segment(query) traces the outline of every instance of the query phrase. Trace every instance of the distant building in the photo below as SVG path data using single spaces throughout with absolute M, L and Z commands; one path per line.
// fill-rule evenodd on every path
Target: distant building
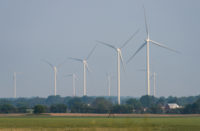
M 32 109 L 26 109 L 26 113 L 33 114 L 34 110 Z
M 147 110 L 147 108 L 143 108 L 143 111 L 146 112 Z
M 176 109 L 181 107 L 177 104 L 175 103 L 174 103 L 168 103 L 165 108 L 168 110 L 171 109 Z

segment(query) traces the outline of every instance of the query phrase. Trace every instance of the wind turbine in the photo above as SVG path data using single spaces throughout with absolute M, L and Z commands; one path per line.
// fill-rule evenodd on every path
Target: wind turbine
M 179 53 L 179 52 L 173 49 L 169 48 L 164 45 L 150 39 L 149 34 L 149 30 L 148 28 L 146 14 L 145 9 L 143 6 L 144 10 L 145 24 L 146 29 L 147 37 L 145 40 L 145 41 L 128 60 L 127 63 L 131 61 L 140 50 L 145 46 L 146 46 L 146 65 L 147 63 L 146 68 L 147 84 L 147 95 L 150 95 L 150 74 L 149 59 L 149 46 L 151 42 L 153 44 L 169 50 L 174 52 Z
M 117 52 L 117 74 L 118 82 L 117 80 L 118 92 L 118 103 L 120 106 L 120 64 L 121 62 L 124 70 L 125 71 L 123 59 L 121 49 L 123 49 L 128 43 L 139 31 L 138 29 L 123 45 L 119 48 L 114 46 L 114 45 L 109 44 L 101 41 L 97 41 L 97 42 L 113 49 Z
M 57 70 L 63 63 L 64 65 L 64 62 L 58 65 L 57 67 L 52 64 L 46 60 L 43 59 L 42 61 L 46 63 L 53 69 L 54 73 L 54 94 L 56 97 L 57 93 Z
M 72 81 L 73 93 L 74 98 L 76 95 L 76 89 L 75 82 L 77 79 L 77 77 L 75 73 L 73 73 L 66 76 L 69 77 L 71 76 L 72 77 Z
M 81 62 L 82 64 L 83 62 L 83 96 L 86 96 L 87 95 L 86 86 L 86 68 L 90 73 L 90 69 L 89 69 L 87 61 L 91 56 L 95 49 L 97 45 L 98 44 L 96 44 L 91 51 L 88 56 L 84 59 L 75 58 L 69 57 L 69 59 L 70 59 Z
M 14 98 L 16 98 L 16 76 L 17 74 L 21 74 L 21 72 L 14 72 L 13 76 L 14 86 Z

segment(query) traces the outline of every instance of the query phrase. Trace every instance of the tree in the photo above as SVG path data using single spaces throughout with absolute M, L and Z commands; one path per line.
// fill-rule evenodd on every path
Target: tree
M 98 97 L 93 101 L 92 106 L 95 110 L 95 113 L 106 113 L 110 112 L 110 107 L 111 109 L 112 103 L 111 102 L 102 97 Z
M 81 101 L 86 104 L 90 104 L 96 99 L 93 97 L 83 96 L 82 98 L 81 96 Z
M 54 96 L 48 96 L 47 100 L 46 98 L 46 103 L 47 105 L 58 104 L 62 104 L 64 100 L 63 98 L 58 95 Z
M 20 113 L 26 113 L 26 111 L 27 107 L 25 106 L 21 106 L 17 107 L 17 112 Z
M 147 112 L 155 114 L 159 114 L 163 113 L 163 111 L 161 107 L 162 106 L 155 104 L 157 105 L 152 105 L 147 111 Z
M 51 105 L 50 108 L 50 112 L 55 113 L 65 113 L 67 109 L 67 106 L 64 104 L 54 104 L 56 105 Z
M 15 113 L 16 111 L 16 109 L 13 105 L 9 104 L 4 104 L 0 106 L 0 113 Z
M 81 99 L 82 98 L 76 97 L 71 98 L 68 102 L 67 105 L 69 108 L 70 108 L 74 106 L 76 104 L 83 103 Z
M 185 114 L 189 114 L 193 113 L 193 108 L 192 104 L 188 104 L 188 106 L 187 104 L 183 110 L 184 115 Z
M 132 98 L 131 98 L 127 100 L 126 103 L 128 105 L 132 107 L 134 111 L 134 112 L 139 113 L 143 112 L 143 108 L 141 102 L 139 100 Z
M 199 114 L 200 112 L 200 97 L 196 102 L 192 104 L 188 104 L 183 110 L 183 113 L 187 114 L 191 114 L 191 113 L 195 114 Z
M 19 99 L 16 104 L 17 112 L 20 113 L 26 113 L 26 109 L 30 108 L 28 107 L 28 103 L 27 103 L 25 98 L 22 99 L 21 97 L 19 102 Z
M 34 107 L 34 113 L 36 114 L 45 113 L 47 108 L 45 107 L 47 106 L 41 105 L 37 105 L 35 106 Z
M 75 98 L 71 98 L 68 102 L 68 105 L 72 113 L 83 113 L 84 112 L 86 107 L 88 106 L 86 105 L 82 102 L 81 98 L 77 97 L 73 97 Z
M 166 101 L 165 97 L 160 97 L 157 102 L 156 104 L 163 106 L 166 104 L 167 104 Z
M 175 97 L 169 96 L 167 99 L 167 103 L 175 103 L 179 104 L 178 99 L 179 98 Z
M 114 113 L 121 113 L 119 114 L 128 113 L 132 113 L 133 111 L 133 107 L 132 107 L 129 105 L 114 105 L 112 108 L 111 112 Z
M 154 96 L 150 96 L 147 95 L 143 96 L 140 98 L 140 101 L 144 107 L 148 107 L 147 108 L 155 104 L 156 102 L 156 98 Z
M 8 99 L 2 98 L 4 99 L 0 99 L 0 105 L 8 104 L 12 104 L 12 101 Z
M 74 103 L 73 107 L 72 105 L 71 107 L 72 108 L 70 108 L 72 113 L 94 113 L 94 109 L 86 104 L 84 103 Z

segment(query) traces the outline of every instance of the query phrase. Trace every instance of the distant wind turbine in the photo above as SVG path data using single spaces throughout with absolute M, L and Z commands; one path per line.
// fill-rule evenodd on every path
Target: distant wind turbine
M 70 77 L 71 75 L 72 79 L 72 81 L 73 93 L 74 98 L 76 95 L 76 89 L 75 82 L 77 79 L 77 77 L 75 73 L 73 73 L 68 75 L 65 77 Z
M 90 69 L 89 69 L 87 61 L 91 56 L 95 49 L 97 45 L 98 44 L 96 44 L 91 51 L 88 56 L 84 59 L 75 58 L 69 57 L 69 59 L 70 59 L 84 63 L 83 64 L 83 96 L 86 96 L 87 95 L 86 86 L 86 68 L 90 73 Z
M 150 71 L 151 79 L 153 79 L 153 95 L 155 98 L 156 92 L 156 72 L 153 72 L 153 75 Z M 146 72 L 146 69 L 140 69 L 137 71 L 142 71 Z
M 57 93 L 57 70 L 63 63 L 64 65 L 64 62 L 60 64 L 57 66 L 53 66 L 53 64 L 52 64 L 46 60 L 43 59 L 42 61 L 46 63 L 53 69 L 54 73 L 54 94 L 56 97 Z
M 118 77 L 117 75 L 118 79 L 117 85 L 118 87 L 118 103 L 120 106 L 120 64 L 121 62 L 124 70 L 125 72 L 125 70 L 122 54 L 121 49 L 125 47 L 128 43 L 139 31 L 138 29 L 123 45 L 119 48 L 115 47 L 115 46 L 101 41 L 97 41 L 97 42 L 113 49 L 117 52 L 117 71 Z
M 146 28 L 147 38 L 146 37 L 145 41 L 132 56 L 128 59 L 127 63 L 129 63 L 141 49 L 145 46 L 146 46 L 146 61 L 147 59 L 146 65 L 147 63 L 146 68 L 147 84 L 147 95 L 150 95 L 150 74 L 149 59 L 149 44 L 151 43 L 161 47 L 177 53 L 179 53 L 179 52 L 173 49 L 169 48 L 164 45 L 150 39 L 149 35 L 149 31 L 147 23 L 145 8 L 143 6 L 144 10 L 145 24 Z
M 21 72 L 14 72 L 13 76 L 14 86 L 14 98 L 16 98 L 16 76 L 17 74 L 21 74 Z

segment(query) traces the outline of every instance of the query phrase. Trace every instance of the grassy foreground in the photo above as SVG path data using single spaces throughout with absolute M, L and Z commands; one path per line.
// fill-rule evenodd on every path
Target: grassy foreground
M 68 117 L 32 117 L 28 116 L 30 117 L 0 117 L 0 131 L 55 131 L 200 131 L 200 117 L 175 117 L 163 118 L 165 117 L 151 118 L 146 117 L 140 118 L 108 118 L 86 117 L 82 118 L 76 117 L 72 118 Z

